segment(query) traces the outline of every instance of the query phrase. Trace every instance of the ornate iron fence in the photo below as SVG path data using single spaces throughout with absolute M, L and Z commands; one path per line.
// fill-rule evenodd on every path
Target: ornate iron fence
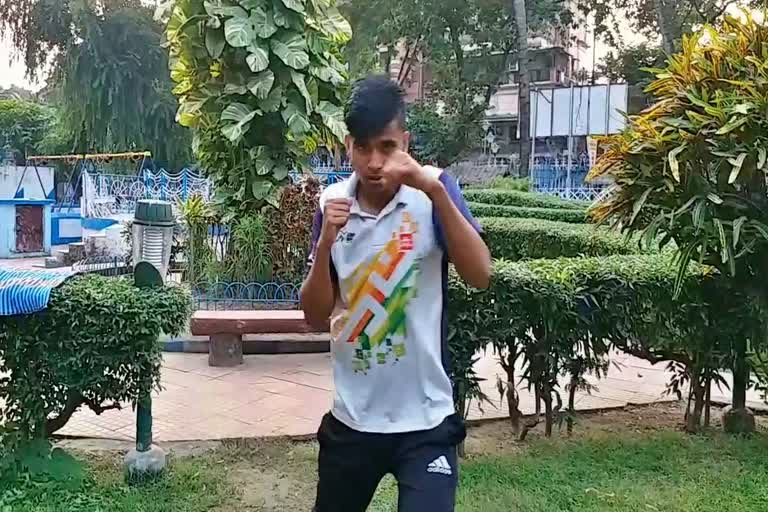
M 610 180 L 605 179 L 585 181 L 590 169 L 590 163 L 588 157 L 583 157 L 569 163 L 566 159 L 537 158 L 531 171 L 531 186 L 534 191 L 541 193 L 558 196 L 565 199 L 593 201 L 600 197 L 611 184 Z
M 140 175 L 83 174 L 83 188 L 86 207 L 83 213 L 86 217 L 106 218 L 121 214 L 131 214 L 135 211 L 136 201 L 143 199 L 153 199 L 166 200 L 176 204 L 184 201 L 194 195 L 199 195 L 208 201 L 212 198 L 213 188 L 210 180 L 189 169 L 185 169 L 174 175 L 162 169 L 157 171 L 146 170 Z
M 192 285 L 192 294 L 196 310 L 242 310 L 280 307 L 282 309 L 298 307 L 299 299 L 300 283 L 282 282 L 247 283 L 235 282 L 205 282 Z

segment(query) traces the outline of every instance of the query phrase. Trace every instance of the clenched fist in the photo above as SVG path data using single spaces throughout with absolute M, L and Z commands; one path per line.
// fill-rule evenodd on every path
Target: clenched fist
M 406 152 L 398 150 L 393 153 L 385 163 L 382 172 L 385 177 L 395 183 L 409 186 L 427 193 L 438 183 L 437 179 L 426 172 L 421 165 Z
M 340 198 L 338 199 L 331 199 L 326 202 L 323 214 L 323 224 L 321 230 L 320 240 L 325 246 L 329 247 L 333 245 L 340 230 L 347 224 L 350 214 L 351 200 L 346 198 Z

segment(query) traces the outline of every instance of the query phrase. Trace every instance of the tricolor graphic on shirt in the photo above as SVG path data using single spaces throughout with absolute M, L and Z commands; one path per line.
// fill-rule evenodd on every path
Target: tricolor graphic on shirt
M 344 343 L 355 343 L 354 370 L 364 372 L 370 369 L 372 359 L 377 365 L 398 360 L 406 355 L 406 307 L 416 293 L 415 283 L 419 270 L 419 263 L 414 250 L 419 227 L 406 211 L 403 215 L 399 230 L 375 256 L 372 260 L 360 265 L 348 279 L 351 284 L 346 295 L 347 311 L 344 316 L 337 341 Z

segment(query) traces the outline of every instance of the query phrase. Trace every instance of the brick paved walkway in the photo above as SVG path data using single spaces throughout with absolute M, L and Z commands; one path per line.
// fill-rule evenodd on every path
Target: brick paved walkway
M 165 390 L 156 397 L 153 405 L 155 438 L 159 441 L 183 441 L 285 435 L 313 435 L 322 416 L 332 403 L 332 380 L 329 354 L 261 356 L 246 356 L 244 366 L 232 369 L 211 368 L 207 364 L 207 354 L 165 354 L 162 379 Z M 625 356 L 615 356 L 622 369 L 612 368 L 607 379 L 595 383 L 598 388 L 592 394 L 578 393 L 577 406 L 579 410 L 622 406 L 628 403 L 641 404 L 670 399 L 664 393 L 667 376 L 663 366 L 652 367 L 643 361 Z M 60 434 L 71 436 L 130 440 L 134 438 L 135 416 L 130 407 L 122 411 L 109 411 L 98 417 L 89 411 L 80 411 Z M 478 373 L 487 379 L 482 387 L 497 406 L 483 405 L 484 414 L 473 404 L 470 419 L 504 417 L 507 410 L 500 404 L 496 386 L 497 363 L 493 357 L 487 355 L 478 364 Z M 522 409 L 524 413 L 533 413 L 533 399 L 527 391 L 521 390 Z M 713 390 L 713 400 L 728 400 Z M 760 406 L 759 397 L 752 395 L 753 406 Z

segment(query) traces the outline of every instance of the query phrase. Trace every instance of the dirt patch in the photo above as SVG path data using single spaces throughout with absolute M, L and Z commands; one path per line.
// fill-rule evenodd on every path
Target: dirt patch
M 217 512 L 255 511 L 262 512 L 282 512 L 288 510 L 311 510 L 315 498 L 317 446 L 315 442 L 294 442 L 283 440 L 240 440 L 224 442 L 212 455 L 219 458 L 221 463 L 228 466 L 226 472 L 229 483 L 238 495 L 235 506 L 224 505 Z

